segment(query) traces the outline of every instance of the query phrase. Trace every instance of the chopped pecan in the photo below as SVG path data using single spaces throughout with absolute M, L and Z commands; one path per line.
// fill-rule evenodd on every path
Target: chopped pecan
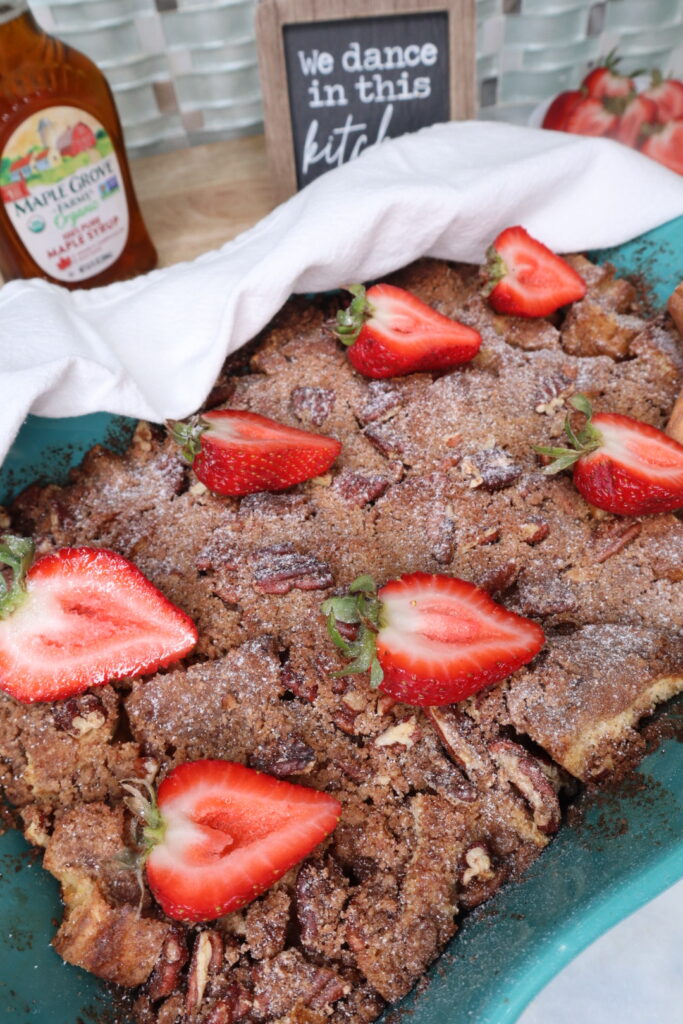
M 476 727 L 470 718 L 461 710 L 451 707 L 431 707 L 424 710 L 431 721 L 449 757 L 464 770 L 467 777 L 488 787 L 494 784 L 495 774 L 487 751 L 475 734 Z
M 348 735 L 356 735 L 355 721 L 359 713 L 347 705 L 343 705 L 338 708 L 332 716 L 332 720 L 336 726 Z
M 390 423 L 376 423 L 364 428 L 363 433 L 370 443 L 383 455 L 388 458 L 393 459 L 400 457 L 405 452 L 405 441 L 402 435 L 397 432 Z
M 495 543 L 500 539 L 500 528 L 496 526 L 490 526 L 476 532 L 476 533 L 468 535 L 468 539 L 462 544 L 462 551 L 466 552 L 478 547 L 484 546 Z
M 547 776 L 536 759 L 531 756 L 520 745 L 508 740 L 501 739 L 489 744 L 489 750 L 504 777 L 515 786 L 531 807 L 534 822 L 540 831 L 546 834 L 552 834 L 559 828 L 561 817 L 560 807 L 557 795 Z
M 509 561 L 486 571 L 477 579 L 477 585 L 492 595 L 501 594 L 513 586 L 517 579 L 519 574 L 519 568 L 515 562 Z
M 292 406 L 295 414 L 299 420 L 317 426 L 321 426 L 330 414 L 335 405 L 336 397 L 336 391 L 328 389 L 308 386 L 293 388 L 291 395 Z
M 230 527 L 219 527 L 211 535 L 208 541 L 196 556 L 195 567 L 199 572 L 205 572 L 219 568 L 235 570 L 239 567 L 241 559 L 241 551 L 239 546 L 235 541 L 235 535 Z
M 325 1008 L 350 992 L 350 985 L 332 970 L 309 963 L 296 949 L 287 949 L 271 959 L 255 965 L 252 973 L 254 990 L 252 1014 L 256 1020 L 268 1020 L 280 1018 L 299 1004 L 314 1010 Z
M 452 561 L 455 552 L 457 529 L 454 519 L 448 514 L 441 514 L 430 522 L 428 528 L 430 536 L 433 540 L 432 553 L 436 561 L 441 565 L 447 565 Z
M 638 522 L 634 522 L 624 527 L 622 523 L 618 523 L 616 530 L 611 531 L 611 537 L 605 544 L 601 546 L 595 557 L 596 563 L 600 564 L 606 561 L 629 545 L 642 531 L 642 523 Z
M 402 745 L 410 749 L 420 737 L 420 732 L 417 723 L 416 715 L 410 717 L 390 727 L 377 737 L 374 744 L 379 747 L 386 747 L 396 745 Z
M 334 860 L 329 857 L 324 863 L 316 860 L 305 861 L 299 870 L 296 885 L 296 911 L 301 942 L 310 953 L 317 953 L 329 959 L 339 957 L 344 938 L 343 929 L 340 925 L 342 911 L 348 897 L 349 883 Z
M 174 926 L 164 941 L 158 958 L 147 984 L 147 994 L 153 1002 L 167 997 L 178 988 L 180 973 L 188 958 L 185 931 L 181 926 Z
M 574 390 L 576 374 L 576 367 L 571 367 L 571 374 L 560 369 L 540 379 L 534 399 L 534 408 L 537 413 L 551 415 L 564 406 L 565 400 Z
M 52 705 L 51 709 L 52 715 L 56 728 L 67 733 L 71 736 L 78 739 L 90 732 L 99 729 L 107 722 L 107 712 L 100 697 L 93 693 L 84 693 Z
M 188 972 L 185 1006 L 185 1013 L 191 1020 L 200 1008 L 208 982 L 211 976 L 219 972 L 223 961 L 223 942 L 219 933 L 214 930 L 200 931 L 196 939 Z
M 294 736 L 289 736 L 258 747 L 248 756 L 248 766 L 278 778 L 283 778 L 295 774 L 304 774 L 311 771 L 315 764 L 315 753 L 305 742 Z
M 283 688 L 289 691 L 307 703 L 312 703 L 316 698 L 318 691 L 318 684 L 309 679 L 301 673 L 294 671 L 290 666 L 286 665 L 281 670 L 281 680 Z
M 253 574 L 254 587 L 264 594 L 285 595 L 295 588 L 303 591 L 322 590 L 332 586 L 334 581 L 329 565 L 311 554 L 297 552 L 290 544 L 282 544 L 256 551 L 257 566 Z
M 508 487 L 518 479 L 522 472 L 521 466 L 515 465 L 508 452 L 497 446 L 477 452 L 462 459 L 460 469 L 470 488 L 475 489 L 481 487 L 485 490 L 491 492 L 497 491 Z
M 387 478 L 378 474 L 371 474 L 367 475 L 356 471 L 344 470 L 337 476 L 334 486 L 346 502 L 357 507 L 362 507 L 380 497 L 386 490 L 390 482 Z
M 371 381 L 368 385 L 368 400 L 358 414 L 359 421 L 364 425 L 374 422 L 387 420 L 400 409 L 402 402 L 401 392 L 390 384 L 384 381 Z
M 550 530 L 549 524 L 544 520 L 537 518 L 532 518 L 521 524 L 519 530 L 522 540 L 529 545 L 535 545 L 548 537 Z
M 468 886 L 474 879 L 483 880 L 490 880 L 493 876 L 492 863 L 490 851 L 484 843 L 480 842 L 472 845 L 465 851 L 464 858 L 466 866 L 462 874 L 461 880 L 462 886 Z
M 236 1024 L 248 1014 L 251 1008 L 251 999 L 248 992 L 238 984 L 230 983 L 206 1016 L 202 1018 L 202 1024 Z

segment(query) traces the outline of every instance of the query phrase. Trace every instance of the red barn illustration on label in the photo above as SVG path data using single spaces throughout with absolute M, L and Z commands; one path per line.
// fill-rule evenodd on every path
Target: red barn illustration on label
M 74 126 L 66 129 L 57 139 L 57 147 L 62 157 L 75 156 L 88 149 L 95 147 L 96 143 L 95 133 L 83 122 L 77 122 Z

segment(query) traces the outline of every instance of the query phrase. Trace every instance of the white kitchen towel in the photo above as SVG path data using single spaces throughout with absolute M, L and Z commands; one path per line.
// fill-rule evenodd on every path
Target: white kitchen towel
M 54 417 L 105 411 L 158 421 L 185 416 L 202 404 L 226 356 L 255 335 L 293 292 L 315 292 L 382 276 L 424 255 L 479 263 L 489 242 L 507 225 L 521 224 L 557 252 L 616 245 L 683 213 L 683 178 L 616 142 L 494 123 L 463 122 L 438 125 L 371 148 L 354 161 L 321 177 L 238 238 L 196 260 L 103 288 L 71 292 L 39 280 L 9 282 L 0 291 L 0 461 L 28 412 Z

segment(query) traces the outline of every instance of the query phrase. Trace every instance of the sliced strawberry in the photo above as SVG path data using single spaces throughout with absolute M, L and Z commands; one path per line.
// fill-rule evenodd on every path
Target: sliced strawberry
M 354 297 L 348 308 L 338 312 L 336 334 L 348 348 L 348 358 L 357 371 L 368 377 L 382 378 L 424 371 L 440 371 L 470 360 L 479 350 L 481 338 L 477 331 L 439 313 L 405 290 L 386 284 L 378 284 L 366 291 L 360 284 L 349 288 Z
M 654 102 L 657 114 L 656 120 L 663 123 L 683 117 L 683 82 L 675 79 L 663 79 L 660 71 L 656 70 L 652 73 L 652 81 L 650 87 L 642 92 L 642 96 Z
M 552 102 L 545 115 L 542 125 L 543 129 L 558 130 L 565 130 L 568 118 L 577 105 L 585 98 L 586 94 L 583 90 L 574 90 L 560 93 Z
M 158 788 L 156 800 L 145 799 L 139 789 L 129 783 L 127 805 L 146 825 L 142 831 L 147 881 L 156 900 L 170 918 L 190 922 L 209 921 L 244 906 L 271 886 L 333 831 L 339 821 L 342 806 L 335 798 L 319 791 L 268 776 L 237 763 L 219 760 L 201 760 L 180 764 L 169 773 Z
M 613 50 L 605 59 L 604 63 L 587 74 L 582 82 L 582 88 L 592 97 L 599 99 L 610 97 L 624 97 L 635 91 L 635 84 L 632 78 L 620 74 L 617 70 L 620 60 Z
M 483 291 L 493 309 L 499 313 L 525 317 L 540 317 L 549 315 L 565 304 L 582 298 L 586 292 L 586 284 L 579 274 L 568 264 L 520 226 L 506 228 L 495 240 L 487 253 L 487 264 L 482 273 L 486 282 Z
M 602 99 L 589 96 L 576 105 L 568 117 L 565 130 L 570 133 L 599 137 L 610 135 L 617 130 L 618 118 L 617 114 L 609 110 Z
M 627 103 L 622 114 L 619 118 L 614 137 L 619 141 L 631 147 L 636 147 L 646 125 L 653 124 L 657 119 L 657 110 L 654 102 L 642 95 L 634 95 Z
M 191 464 L 198 479 L 216 494 L 237 496 L 263 491 L 278 491 L 322 474 L 330 467 L 341 451 L 341 443 L 333 438 L 290 427 L 254 413 L 238 410 L 213 410 L 187 421 L 169 423 L 171 435 L 182 447 L 184 458 Z
M 33 551 L 31 542 L 22 538 L 6 537 L 0 547 L 0 560 L 12 569 L 14 580 L 9 592 L 4 583 L 0 603 L 0 689 L 24 703 L 61 699 L 109 681 L 150 673 L 188 654 L 197 642 L 197 631 L 191 619 L 158 591 L 131 562 L 110 550 L 86 548 L 64 548 L 42 557 L 28 570 Z
M 627 416 L 611 413 L 600 413 L 593 415 L 590 403 L 584 395 L 575 395 L 570 402 L 586 416 L 586 424 L 580 432 L 574 433 L 568 418 L 565 426 L 571 448 L 536 448 L 539 453 L 553 456 L 556 460 L 544 470 L 551 475 L 573 465 L 573 478 L 576 487 L 588 502 L 597 507 L 618 515 L 638 515 L 671 512 L 683 506 L 683 446 L 660 430 Z
M 350 586 L 350 597 L 328 599 L 322 608 L 328 617 L 328 629 L 335 644 L 352 662 L 339 674 L 343 675 L 370 669 L 371 683 L 398 700 L 414 705 L 436 706 L 461 701 L 472 694 L 501 680 L 532 659 L 544 644 L 544 633 L 537 624 L 500 606 L 485 592 L 473 584 L 457 578 L 417 572 L 392 580 L 377 592 L 371 577 L 361 577 Z M 350 642 L 341 635 L 336 622 L 358 624 L 358 637 Z
M 675 172 L 683 175 L 683 118 L 670 121 L 659 129 L 653 129 L 640 148 L 641 152 L 654 159 Z

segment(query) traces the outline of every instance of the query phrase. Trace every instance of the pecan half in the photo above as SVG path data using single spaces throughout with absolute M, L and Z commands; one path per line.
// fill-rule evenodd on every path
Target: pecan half
M 500 774 L 509 782 L 513 784 L 531 807 L 533 819 L 539 830 L 545 834 L 552 834 L 559 828 L 561 817 L 560 807 L 557 795 L 547 776 L 541 768 L 537 760 L 531 756 L 519 745 L 509 740 L 499 740 L 489 744 L 489 750 L 499 768 Z
M 209 978 L 220 970 L 223 960 L 223 943 L 220 934 L 214 930 L 206 930 L 199 933 L 195 942 L 188 972 L 185 1006 L 185 1013 L 191 1020 L 199 1009 L 201 1005 Z
M 497 446 L 488 449 L 484 449 L 462 459 L 460 469 L 470 488 L 475 489 L 481 487 L 486 491 L 493 492 L 508 487 L 518 479 L 522 472 L 522 468 L 514 463 L 508 452 Z
M 474 722 L 463 712 L 451 707 L 433 707 L 424 709 L 431 722 L 446 752 L 456 765 L 463 769 L 467 777 L 488 787 L 494 784 L 495 774 L 486 750 L 482 743 L 477 741 Z
M 183 928 L 175 925 L 164 941 L 157 961 L 150 976 L 147 986 L 147 994 L 153 1002 L 169 996 L 179 985 L 180 972 L 187 961 L 188 957 L 185 933 Z
M 390 482 L 387 478 L 377 474 L 364 474 L 359 472 L 344 470 L 337 476 L 334 486 L 345 501 L 354 506 L 361 507 L 380 497 L 386 490 Z
M 334 585 L 334 578 L 328 564 L 311 554 L 299 553 L 289 543 L 262 549 L 256 552 L 257 566 L 253 573 L 253 582 L 255 589 L 265 594 L 284 595 L 296 588 L 303 591 L 322 590 Z

